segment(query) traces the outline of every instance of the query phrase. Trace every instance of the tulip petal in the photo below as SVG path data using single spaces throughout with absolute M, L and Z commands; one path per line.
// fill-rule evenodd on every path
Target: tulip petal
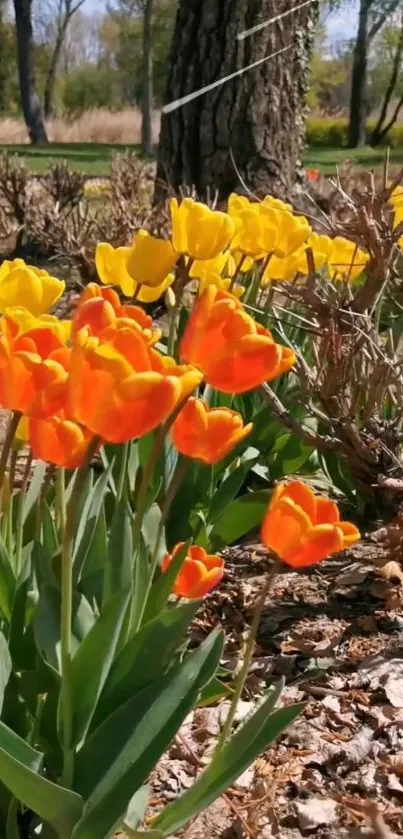
M 316 526 L 309 530 L 299 544 L 295 545 L 294 549 L 290 549 L 283 557 L 284 562 L 294 568 L 303 568 L 320 562 L 332 554 L 340 552 L 343 548 L 343 534 L 339 527 L 336 527 L 330 524 L 322 524 Z
M 337 504 L 329 499 L 322 497 L 317 497 L 316 515 L 315 524 L 338 524 L 339 527 L 340 516 Z
M 344 546 L 350 546 L 356 543 L 360 540 L 361 536 L 360 532 L 357 527 L 353 524 L 349 522 L 342 521 L 338 521 L 337 526 L 342 532 L 344 542 Z
M 263 543 L 285 561 L 289 552 L 299 545 L 303 537 L 311 528 L 311 521 L 308 515 L 288 497 L 285 492 L 276 502 L 270 506 L 262 525 L 261 537 Z

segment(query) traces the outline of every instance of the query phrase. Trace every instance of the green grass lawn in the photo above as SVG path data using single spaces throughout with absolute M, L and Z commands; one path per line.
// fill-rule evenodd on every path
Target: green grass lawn
M 93 144 L 89 143 L 75 144 L 61 144 L 51 143 L 44 146 L 16 145 L 0 145 L 0 152 L 8 152 L 17 156 L 26 162 L 35 173 L 41 173 L 51 165 L 66 161 L 75 169 L 85 172 L 89 176 L 107 176 L 111 154 L 115 151 L 123 152 L 129 148 L 139 152 L 139 145 L 125 146 L 117 144 Z
M 385 148 L 375 148 L 367 147 L 360 149 L 330 148 L 317 148 L 311 147 L 306 150 L 304 157 L 304 163 L 306 167 L 319 169 L 324 174 L 331 174 L 335 172 L 336 166 L 346 161 L 351 161 L 367 169 L 378 169 L 382 168 L 385 158 L 386 152 Z M 390 164 L 396 166 L 403 165 L 403 148 L 399 148 L 390 150 Z
M 80 144 L 49 144 L 45 146 L 38 147 L 27 145 L 0 145 L 0 151 L 7 151 L 23 159 L 32 169 L 36 173 L 41 173 L 50 165 L 67 160 L 73 168 L 83 171 L 89 176 L 104 176 L 108 174 L 108 168 L 111 155 L 114 151 L 124 151 L 129 148 L 136 151 L 140 150 L 138 145 L 129 146 L 101 144 L 82 143 Z M 305 167 L 318 169 L 325 174 L 334 173 L 337 165 L 347 160 L 352 161 L 368 169 L 382 167 L 385 156 L 385 148 L 375 149 L 369 147 L 357 150 L 351 150 L 340 148 L 315 148 L 311 147 L 306 150 L 304 157 Z M 391 150 L 390 161 L 392 165 L 403 165 L 403 148 Z

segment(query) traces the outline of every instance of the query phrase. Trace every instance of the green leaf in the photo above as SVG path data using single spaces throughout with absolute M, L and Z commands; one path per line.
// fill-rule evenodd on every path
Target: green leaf
M 3 706 L 4 694 L 7 685 L 12 671 L 12 663 L 7 643 L 4 636 L 0 631 L 0 715 Z
M 10 559 L 9 554 L 2 538 L 0 536 L 0 612 L 5 620 L 10 623 L 13 605 L 14 593 L 15 595 L 16 582 Z
M 205 687 L 201 693 L 197 701 L 197 708 L 210 706 L 218 702 L 231 696 L 233 692 L 233 690 L 222 682 L 215 676 Z
M 86 735 L 100 695 L 106 680 L 115 655 L 130 595 L 119 594 L 109 601 L 103 612 L 79 646 L 73 658 L 71 669 L 73 717 L 73 744 L 77 745 Z
M 140 533 L 137 542 L 138 542 L 133 571 L 134 575 L 134 586 L 130 618 L 132 631 L 136 632 L 141 623 L 150 580 L 150 564 L 148 551 L 142 533 Z
M 184 603 L 163 611 L 153 620 L 144 625 L 127 643 L 114 661 L 98 704 L 93 723 L 98 726 L 121 705 L 146 686 L 162 677 L 182 641 L 199 605 L 198 601 L 194 602 Z
M 99 609 L 101 607 L 104 585 L 105 568 L 107 563 L 108 543 L 108 536 L 105 509 L 102 507 L 83 563 L 79 585 L 80 589 L 90 602 L 96 602 Z
M 288 706 L 270 714 L 268 709 L 273 705 L 272 694 L 232 738 L 189 790 L 176 801 L 161 812 L 152 825 L 161 830 L 165 836 L 170 836 L 206 808 L 234 783 L 237 779 L 253 762 L 297 717 L 304 707 L 304 704 Z
M 60 839 L 67 838 L 83 812 L 83 800 L 78 794 L 55 784 L 38 774 L 43 761 L 43 755 L 30 747 L 17 735 L 0 722 L 0 780 L 15 797 L 26 807 L 30 809 L 55 829 Z
M 80 522 L 78 524 L 73 557 L 74 565 L 74 580 L 77 582 L 80 578 L 83 568 L 86 563 L 89 552 L 93 543 L 95 533 L 107 490 L 113 464 L 110 465 L 97 481 L 93 489 L 89 494 L 85 501 Z
M 51 557 L 55 554 L 59 546 L 54 520 L 54 518 L 48 504 L 44 500 L 42 503 L 42 518 L 43 536 L 42 541 L 43 547 L 47 554 Z
M 143 623 L 146 623 L 158 615 L 164 608 L 172 592 L 174 584 L 188 553 L 190 542 L 186 542 L 174 558 L 166 572 L 160 575 L 159 579 L 153 585 L 150 591 L 143 617 Z
M 133 796 L 129 803 L 124 821 L 124 828 L 132 834 L 139 827 L 143 820 L 147 810 L 149 799 L 149 793 L 148 786 L 146 785 L 140 787 Z
M 210 534 L 211 550 L 219 550 L 226 546 L 233 544 L 247 534 L 259 527 L 267 510 L 270 497 L 270 493 L 267 489 L 255 492 L 244 495 L 230 503 L 216 521 Z
M 34 621 L 34 635 L 37 648 L 42 657 L 55 672 L 60 673 L 60 619 L 61 603 L 60 588 L 47 584 L 42 587 Z M 73 600 L 72 645 L 73 655 L 79 644 L 92 628 L 95 620 L 93 612 L 85 598 L 76 594 Z
M 133 552 L 132 520 L 133 516 L 125 497 L 116 505 L 112 523 L 108 546 L 107 563 L 105 569 L 104 596 L 104 604 L 115 594 L 123 590 L 127 591 L 131 586 L 132 574 Z
M 214 494 L 210 506 L 208 517 L 209 523 L 214 523 L 224 511 L 230 502 L 232 502 L 244 483 L 250 471 L 257 462 L 259 455 L 257 454 L 244 460 L 227 478 L 223 480 L 219 487 Z
M 181 664 L 174 668 L 160 680 L 138 694 L 108 718 L 85 744 L 77 756 L 76 763 L 75 788 L 81 791 L 86 800 L 83 816 L 73 832 L 73 839 L 91 839 L 108 837 L 124 818 L 128 804 L 133 794 L 144 782 L 160 757 L 166 749 L 193 705 L 201 689 L 214 675 L 222 652 L 223 640 L 221 633 L 213 632 L 196 651 L 189 654 Z
M 33 473 L 32 480 L 30 481 L 29 488 L 24 501 L 23 514 L 23 518 L 24 524 L 41 494 L 45 475 L 47 468 L 47 464 L 41 461 L 38 461 L 35 466 Z

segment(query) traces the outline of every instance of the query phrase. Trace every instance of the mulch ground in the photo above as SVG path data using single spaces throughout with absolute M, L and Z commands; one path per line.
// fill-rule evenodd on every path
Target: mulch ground
M 253 663 L 240 710 L 240 721 L 251 712 L 271 683 L 283 675 L 287 681 L 281 702 L 307 702 L 303 714 L 275 745 L 262 755 L 230 791 L 181 834 L 186 839 L 230 839 L 235 836 L 290 839 L 312 836 L 322 839 L 365 837 L 387 839 L 403 834 L 403 574 L 399 563 L 400 541 L 398 529 L 363 542 L 347 555 L 330 560 L 307 573 L 284 572 L 276 578 L 262 616 Z M 256 543 L 226 550 L 227 571 L 222 586 L 206 600 L 194 626 L 194 644 L 214 626 L 222 622 L 227 638 L 223 664 L 230 672 L 236 668 L 255 601 L 271 563 L 266 551 Z M 153 804 L 158 807 L 174 799 L 190 786 L 211 754 L 226 712 L 225 705 L 193 711 L 167 755 L 160 764 L 152 782 Z

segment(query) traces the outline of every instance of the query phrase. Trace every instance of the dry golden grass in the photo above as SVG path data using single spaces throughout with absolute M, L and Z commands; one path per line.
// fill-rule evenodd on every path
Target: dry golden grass
M 138 108 L 134 107 L 115 112 L 105 109 L 93 109 L 75 117 L 57 118 L 47 123 L 48 137 L 51 142 L 60 143 L 97 143 L 130 145 L 141 143 L 141 113 Z M 0 144 L 14 144 L 21 145 L 29 142 L 28 134 L 23 120 L 15 118 L 0 119 Z M 154 142 L 158 141 L 160 126 L 160 112 L 155 112 L 153 116 L 153 130 Z

